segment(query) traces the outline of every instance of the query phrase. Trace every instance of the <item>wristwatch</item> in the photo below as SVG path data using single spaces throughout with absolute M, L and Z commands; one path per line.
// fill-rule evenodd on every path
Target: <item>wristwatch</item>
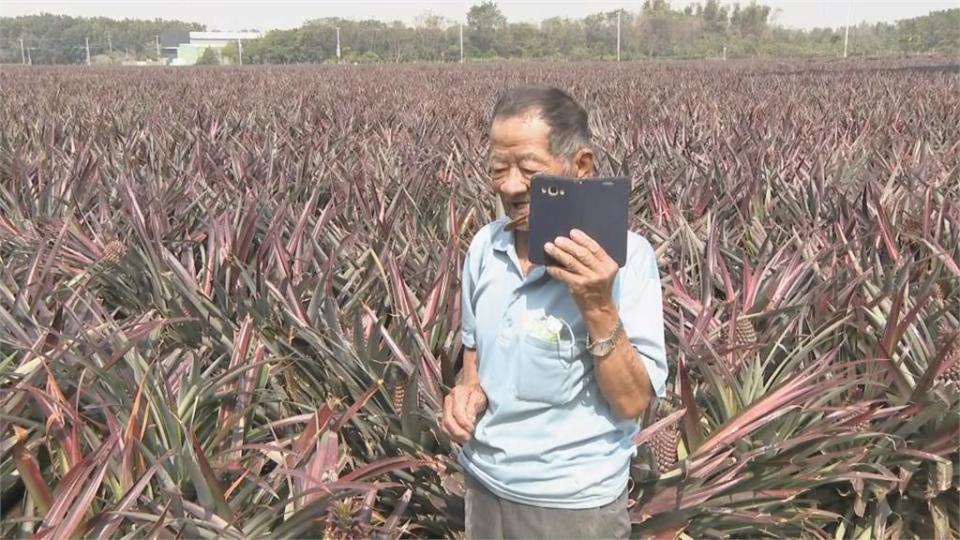
M 592 341 L 588 331 L 587 344 L 587 350 L 596 358 L 603 358 L 610 354 L 614 349 L 621 335 L 624 331 L 622 322 L 618 317 L 617 325 L 610 337 L 597 341 Z

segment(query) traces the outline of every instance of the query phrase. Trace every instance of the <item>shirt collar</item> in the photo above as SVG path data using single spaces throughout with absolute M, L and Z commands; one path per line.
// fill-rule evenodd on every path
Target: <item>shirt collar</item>
M 505 217 L 499 219 L 492 238 L 491 243 L 494 250 L 509 253 L 510 248 L 514 245 L 514 233 L 505 229 L 505 226 L 509 220 L 509 218 Z
M 509 217 L 505 217 L 498 220 L 492 235 L 491 245 L 495 251 L 499 251 L 506 254 L 513 264 L 518 274 L 522 275 L 520 268 L 520 264 L 516 254 L 514 240 L 515 236 L 513 232 L 505 229 L 505 225 L 509 222 Z M 546 274 L 545 268 L 541 266 L 536 266 L 524 279 L 529 282 L 533 282 L 538 280 Z

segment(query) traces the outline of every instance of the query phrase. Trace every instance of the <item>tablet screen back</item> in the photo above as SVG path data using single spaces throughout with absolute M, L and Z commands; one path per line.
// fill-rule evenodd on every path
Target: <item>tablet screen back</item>
M 579 228 L 600 244 L 608 254 L 623 268 L 626 261 L 630 180 L 625 177 L 576 179 L 546 176 L 535 176 L 531 182 L 530 231 L 530 261 L 538 265 L 557 264 L 543 249 L 545 243 L 553 240 L 558 236 L 568 236 L 573 228 Z

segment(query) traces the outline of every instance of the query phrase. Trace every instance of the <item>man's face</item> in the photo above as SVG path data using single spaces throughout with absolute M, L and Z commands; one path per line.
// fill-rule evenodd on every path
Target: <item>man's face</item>
M 512 220 L 527 216 L 529 212 L 530 190 L 531 177 L 538 173 L 563 176 L 573 176 L 570 161 L 551 154 L 549 147 L 549 127 L 542 119 L 537 111 L 524 113 L 520 115 L 498 119 L 493 122 L 490 133 L 490 157 L 489 168 L 495 189 L 500 197 L 507 215 Z M 528 222 L 524 220 L 516 225 L 516 230 L 528 231 Z

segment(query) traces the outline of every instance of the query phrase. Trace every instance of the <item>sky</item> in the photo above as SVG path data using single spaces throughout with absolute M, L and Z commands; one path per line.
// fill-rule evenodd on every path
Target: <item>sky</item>
M 0 16 L 17 16 L 44 12 L 77 16 L 104 16 L 112 18 L 154 18 L 177 19 L 204 24 L 211 30 L 236 30 L 254 28 L 263 30 L 299 27 L 305 20 L 327 17 L 339 17 L 356 20 L 373 18 L 387 21 L 400 20 L 410 24 L 418 16 L 427 12 L 463 22 L 469 7 L 481 0 L 430 0 L 426 1 L 378 0 L 327 1 L 319 0 L 276 0 L 255 2 L 247 0 L 57 0 L 3 0 L 0 4 Z M 804 29 L 829 26 L 839 27 L 844 25 L 848 16 L 852 22 L 888 22 L 960 6 L 959 0 L 761 0 L 774 9 L 774 21 L 782 26 Z M 496 3 L 510 22 L 536 22 L 555 16 L 579 18 L 592 13 L 623 8 L 629 11 L 639 11 L 643 0 L 501 0 Z M 670 0 L 672 7 L 682 8 L 695 0 Z M 750 0 L 741 0 L 741 5 L 748 4 Z

